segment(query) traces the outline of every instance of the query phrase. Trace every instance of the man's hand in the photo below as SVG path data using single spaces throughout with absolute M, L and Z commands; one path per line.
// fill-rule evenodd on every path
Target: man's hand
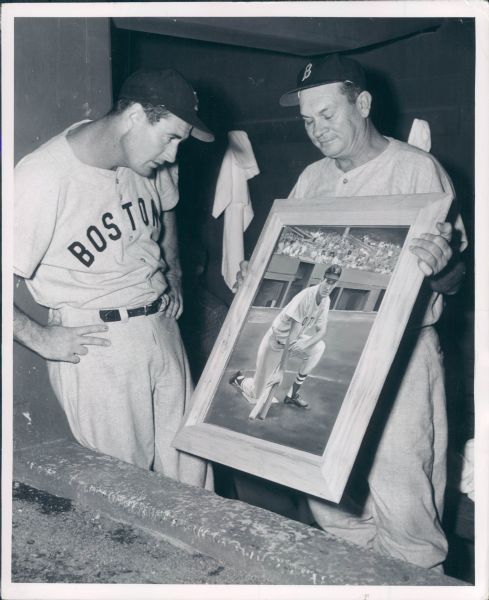
M 80 363 L 80 356 L 86 355 L 89 351 L 87 346 L 91 345 L 100 346 L 110 346 L 110 341 L 105 338 L 89 335 L 92 334 L 106 332 L 109 328 L 105 325 L 93 325 L 74 327 L 68 327 L 57 325 L 47 326 L 41 328 L 38 342 L 31 347 L 46 359 L 76 363 Z
M 446 267 L 453 253 L 449 243 L 452 237 L 452 225 L 447 222 L 436 224 L 439 235 L 427 233 L 421 235 L 417 238 L 413 238 L 410 248 L 411 252 L 418 257 L 418 266 L 426 277 L 430 277 L 439 273 Z
M 180 278 L 178 276 L 170 274 L 166 274 L 167 280 L 169 284 L 169 288 L 165 292 L 169 300 L 167 307 L 163 311 L 166 317 L 178 319 L 181 315 L 183 311 L 183 298 L 181 282 Z
M 74 327 L 67 327 L 59 325 L 52 325 L 42 326 L 23 313 L 15 304 L 13 310 L 13 327 L 14 339 L 23 344 L 46 359 L 75 363 L 80 362 L 80 356 L 88 354 L 88 345 L 110 346 L 110 341 L 105 338 L 90 335 L 108 331 L 108 326 L 104 324 L 91 325 Z
M 240 262 L 240 271 L 237 273 L 235 285 L 234 283 L 232 290 L 235 294 L 239 290 L 244 280 L 248 273 L 248 271 L 249 261 L 244 260 Z
M 297 339 L 289 345 L 289 349 L 290 355 L 297 355 L 302 353 L 308 346 L 308 340 L 301 339 Z

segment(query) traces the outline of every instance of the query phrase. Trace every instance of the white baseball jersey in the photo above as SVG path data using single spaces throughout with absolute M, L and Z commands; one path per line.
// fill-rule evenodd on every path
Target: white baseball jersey
M 452 183 L 442 166 L 432 155 L 401 141 L 388 137 L 389 143 L 385 150 L 377 156 L 358 167 L 345 172 L 337 167 L 335 160 L 327 157 L 313 163 L 304 169 L 289 196 L 297 200 L 318 197 L 339 197 L 430 193 L 431 192 L 450 192 L 455 196 Z M 433 293 L 423 319 L 423 325 L 434 324 L 439 318 L 443 309 L 443 302 L 441 294 Z M 467 247 L 467 238 L 462 220 L 458 214 L 454 226 L 460 233 L 460 252 Z
M 330 305 L 330 296 L 324 297 L 318 305 L 316 299 L 320 284 L 304 289 L 296 295 L 273 321 L 272 326 L 276 339 L 281 342 L 285 343 L 292 325 L 292 320 L 301 324 L 301 335 L 313 336 L 319 328 L 326 324 Z
M 162 232 L 162 212 L 173 208 L 178 201 L 177 172 L 176 166 L 160 169 L 153 178 L 141 177 L 128 168 L 118 168 L 112 171 L 93 167 L 78 160 L 66 139 L 66 133 L 82 123 L 76 123 L 23 159 L 15 168 L 14 247 L 14 272 L 27 279 L 27 284 L 35 300 L 42 305 L 53 308 L 64 307 L 102 309 L 143 306 L 150 303 L 160 296 L 168 285 L 163 274 L 165 267 L 158 241 Z

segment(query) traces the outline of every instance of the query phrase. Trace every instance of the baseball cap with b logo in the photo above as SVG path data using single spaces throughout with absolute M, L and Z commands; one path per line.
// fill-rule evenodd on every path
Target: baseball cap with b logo
M 365 76 L 363 69 L 359 63 L 353 59 L 337 54 L 335 54 L 319 60 L 310 62 L 298 73 L 296 88 L 282 95 L 279 101 L 281 106 L 293 106 L 299 104 L 299 94 L 302 90 L 331 83 L 350 81 L 358 85 L 360 88 L 365 89 L 366 85 Z
M 152 104 L 158 106 L 163 106 L 169 111 L 192 126 L 191 135 L 197 139 L 206 142 L 214 142 L 214 135 L 197 116 L 198 102 L 197 94 L 190 85 L 179 72 L 173 69 L 162 69 L 160 70 L 139 70 L 128 77 L 122 85 L 118 98 L 131 100 L 135 102 Z

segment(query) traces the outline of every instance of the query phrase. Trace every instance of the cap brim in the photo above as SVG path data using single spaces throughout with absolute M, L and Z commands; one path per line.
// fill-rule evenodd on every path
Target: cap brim
M 324 85 L 328 85 L 332 83 L 340 83 L 337 79 L 330 81 L 326 81 L 319 83 L 314 83 L 310 85 L 306 85 L 295 89 L 288 92 L 282 95 L 279 100 L 279 104 L 284 107 L 289 106 L 295 106 L 300 104 L 299 93 L 301 91 L 315 87 L 319 87 Z
M 177 107 L 171 107 L 167 105 L 168 110 L 192 126 L 192 129 L 190 135 L 199 140 L 205 142 L 212 142 L 216 139 L 214 135 L 198 117 L 196 111 L 183 111 Z
M 280 105 L 286 107 L 299 105 L 299 96 L 298 92 L 302 89 L 306 88 L 297 88 L 284 94 L 280 97 L 279 102 Z
M 207 129 L 198 128 L 194 125 L 191 132 L 191 136 L 203 142 L 214 142 L 215 138 L 215 136 L 206 128 Z
M 315 87 L 319 87 L 324 85 L 328 85 L 334 83 L 341 83 L 344 81 L 351 81 L 348 79 L 338 79 L 336 78 L 331 80 L 327 80 L 317 83 L 296 88 L 282 95 L 279 100 L 279 104 L 284 107 L 291 106 L 296 106 L 300 104 L 299 92 Z

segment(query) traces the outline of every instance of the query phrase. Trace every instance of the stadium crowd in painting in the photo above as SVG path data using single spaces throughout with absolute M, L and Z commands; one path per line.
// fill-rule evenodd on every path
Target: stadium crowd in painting
M 392 274 L 401 250 L 401 246 L 390 242 L 373 240 L 369 235 L 363 235 L 358 238 L 346 232 L 342 234 L 330 231 L 326 232 L 318 230 L 306 233 L 301 231 L 287 229 L 281 236 L 275 253 L 286 255 L 308 261 L 319 263 L 337 264 L 343 267 L 369 271 L 384 274 Z

